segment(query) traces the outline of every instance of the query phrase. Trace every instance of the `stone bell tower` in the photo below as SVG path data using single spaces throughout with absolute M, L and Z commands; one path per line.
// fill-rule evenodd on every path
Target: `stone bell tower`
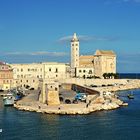
M 79 67 L 79 41 L 76 35 L 76 34 L 75 32 L 71 41 L 71 69 L 75 69 Z

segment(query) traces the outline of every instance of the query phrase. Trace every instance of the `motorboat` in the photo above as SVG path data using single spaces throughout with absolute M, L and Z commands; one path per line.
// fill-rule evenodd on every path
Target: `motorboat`
M 6 95 L 8 96 L 3 97 L 3 100 L 4 106 L 12 106 L 15 102 L 15 97 L 11 94 Z
M 134 99 L 134 95 L 133 94 L 129 94 L 126 96 L 130 99 Z
M 6 94 L 7 95 L 3 97 L 3 100 L 4 106 L 10 106 L 14 104 L 16 100 L 17 102 L 19 100 L 24 96 L 23 93 L 17 90 L 11 90 Z

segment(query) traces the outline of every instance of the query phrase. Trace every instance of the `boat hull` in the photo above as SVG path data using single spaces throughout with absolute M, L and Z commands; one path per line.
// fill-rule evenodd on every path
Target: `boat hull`
M 14 98 L 12 97 L 8 97 L 3 99 L 4 106 L 10 106 L 14 105 Z
M 129 94 L 126 96 L 130 99 L 134 99 L 134 95 L 133 94 Z

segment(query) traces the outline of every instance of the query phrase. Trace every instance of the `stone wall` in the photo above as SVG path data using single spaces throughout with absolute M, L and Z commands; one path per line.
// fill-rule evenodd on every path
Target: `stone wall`
M 47 104 L 50 105 L 59 105 L 60 104 L 59 95 L 58 91 L 48 91 L 47 96 Z
M 67 79 L 64 79 L 58 82 L 63 83 L 75 84 L 82 85 L 89 85 L 87 86 L 92 85 L 100 85 L 98 86 L 105 84 L 103 85 L 114 84 L 126 84 L 127 83 L 127 79 L 89 79 L 75 78 L 71 78 Z

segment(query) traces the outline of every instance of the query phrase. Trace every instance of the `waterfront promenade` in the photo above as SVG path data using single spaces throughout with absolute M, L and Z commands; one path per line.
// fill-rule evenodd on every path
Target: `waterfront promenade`
M 125 90 L 139 89 L 140 87 L 140 80 L 136 79 L 132 80 L 133 79 L 127 79 L 126 82 L 122 83 L 122 82 L 115 84 L 111 85 L 113 86 L 99 87 L 95 87 L 94 89 L 101 92 L 104 91 L 108 91 L 113 92 Z

